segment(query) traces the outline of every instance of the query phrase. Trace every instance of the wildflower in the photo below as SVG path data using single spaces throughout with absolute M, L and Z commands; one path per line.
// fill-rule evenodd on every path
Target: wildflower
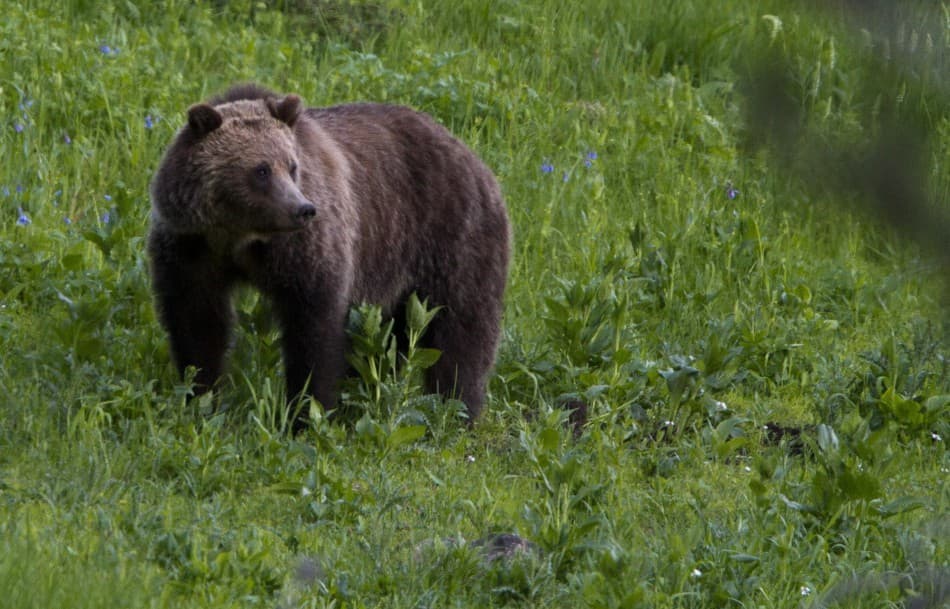
M 551 163 L 547 162 L 544 162 L 541 167 L 542 174 L 543 173 L 548 174 L 553 172 L 554 171 L 554 167 Z
M 17 194 L 22 194 L 24 191 L 25 190 L 21 183 L 16 186 L 16 190 Z
M 691 573 L 691 577 L 696 578 L 698 578 L 702 576 L 702 572 L 699 568 L 694 568 Z
M 152 116 L 148 114 L 145 118 L 145 128 L 148 129 L 152 129 L 154 125 L 154 121 Z
M 736 199 L 741 192 L 735 188 L 731 183 L 727 183 L 726 186 L 725 193 L 727 197 L 732 200 Z
M 800 587 L 800 592 L 801 596 L 807 596 L 811 594 L 813 590 L 809 587 L 804 585 Z
M 564 182 L 568 182 L 570 177 L 570 173 L 565 171 L 562 176 L 562 181 Z
M 102 223 L 107 224 L 110 222 L 111 218 L 110 212 L 106 212 L 102 214 L 101 219 Z
M 474 455 L 467 455 L 466 458 L 466 462 L 470 463 L 474 463 L 475 462 L 475 458 Z
M 24 125 L 18 122 L 14 124 L 14 130 L 18 133 L 22 133 L 24 129 Z
M 114 56 L 118 54 L 119 50 L 117 47 L 111 47 L 106 44 L 104 44 L 99 47 L 101 53 L 107 56 Z
M 586 155 L 584 163 L 585 167 L 589 168 L 593 165 L 593 161 L 594 161 L 599 157 L 595 151 L 589 151 Z
M 67 216 L 66 215 L 63 219 L 63 220 L 66 225 L 71 225 L 72 223 L 72 219 Z
M 21 111 L 25 111 L 29 109 L 33 105 L 34 101 L 28 98 L 23 98 L 23 99 L 18 106 Z
M 106 194 L 105 193 L 104 198 L 106 201 L 110 201 L 112 200 L 112 196 L 108 194 Z
M 21 226 L 26 226 L 31 224 L 31 220 L 25 212 L 23 212 L 22 208 L 18 208 L 19 215 L 16 223 Z
M 64 143 L 68 145 L 72 143 L 71 137 L 70 137 L 68 133 L 64 133 L 63 139 Z
M 931 436 L 933 441 L 937 442 L 941 442 L 942 441 L 942 437 L 938 434 L 935 432 L 931 432 Z

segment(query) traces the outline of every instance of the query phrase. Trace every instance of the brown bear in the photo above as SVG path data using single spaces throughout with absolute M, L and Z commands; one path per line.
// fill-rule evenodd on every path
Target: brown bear
M 169 336 L 172 356 L 180 374 L 189 366 L 197 367 L 196 393 L 210 390 L 222 373 L 235 319 L 231 301 L 233 287 L 246 281 L 271 300 L 280 325 L 288 401 L 310 394 L 330 410 L 336 405 L 338 383 L 345 372 L 345 320 L 350 305 L 372 302 L 393 316 L 412 292 L 441 308 L 425 334 L 425 346 L 441 350 L 441 358 L 426 372 L 428 390 L 464 400 L 471 421 L 480 413 L 498 342 L 510 251 L 510 227 L 504 202 L 494 175 L 473 152 L 429 116 L 405 107 L 370 102 L 306 109 L 296 95 L 280 96 L 256 85 L 241 85 L 188 110 L 187 123 L 174 138 L 151 183 L 152 215 L 148 249 L 157 314 Z

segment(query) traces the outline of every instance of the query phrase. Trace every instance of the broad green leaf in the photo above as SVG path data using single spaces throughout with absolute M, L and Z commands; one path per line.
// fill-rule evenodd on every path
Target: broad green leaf
M 417 441 L 425 435 L 427 429 L 425 425 L 414 425 L 399 427 L 390 433 L 388 440 L 390 447 L 394 448 Z

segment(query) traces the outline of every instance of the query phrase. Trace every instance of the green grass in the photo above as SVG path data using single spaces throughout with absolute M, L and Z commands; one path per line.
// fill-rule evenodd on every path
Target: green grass
M 637 0 L 358 3 L 349 1 L 102 3 L 36 1 L 8 5 L 0 29 L 0 581 L 0 606 L 11 607 L 823 607 L 945 606 L 950 582 L 950 453 L 946 233 L 950 180 L 949 5 L 910 2 L 872 14 L 771 0 L 684 0 L 668 6 Z M 350 423 L 321 418 L 296 440 L 282 432 L 278 335 L 255 294 L 241 294 L 241 322 L 228 383 L 217 400 L 185 401 L 189 387 L 175 376 L 150 300 L 143 239 L 148 227 L 148 180 L 189 104 L 245 79 L 301 94 L 311 106 L 366 99 L 403 103 L 428 111 L 474 147 L 498 174 L 516 231 L 503 339 L 487 411 L 472 431 L 455 416 L 457 408 L 422 395 L 405 369 L 349 384 Z M 538 549 L 492 563 L 470 542 L 501 533 L 518 533 Z M 575 398 L 589 403 L 589 423 L 575 439 L 561 404 Z M 762 428 L 769 423 L 802 428 L 802 440 L 773 443 Z M 385 354 L 365 347 L 356 356 L 389 364 Z M 879 182 L 915 197 L 887 199 Z M 882 150 L 888 163 L 869 163 Z

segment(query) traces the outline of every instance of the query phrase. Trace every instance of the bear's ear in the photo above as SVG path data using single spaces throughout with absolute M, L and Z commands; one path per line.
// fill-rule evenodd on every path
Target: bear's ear
M 213 107 L 207 104 L 197 104 L 188 109 L 188 124 L 194 135 L 200 138 L 217 129 L 223 123 L 223 119 L 220 113 Z
M 275 99 L 268 100 L 268 107 L 271 113 L 274 117 L 292 127 L 300 116 L 303 108 L 300 97 L 294 94 L 290 94 L 279 100 Z

